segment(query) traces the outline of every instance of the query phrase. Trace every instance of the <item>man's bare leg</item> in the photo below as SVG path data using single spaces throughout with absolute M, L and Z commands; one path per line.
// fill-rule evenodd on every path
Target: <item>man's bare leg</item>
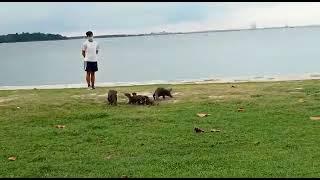
M 91 72 L 90 75 L 91 73 L 91 81 L 92 89 L 95 89 L 95 72 Z
M 89 88 L 90 86 L 90 72 L 88 70 L 86 76 L 86 80 L 87 82 Z

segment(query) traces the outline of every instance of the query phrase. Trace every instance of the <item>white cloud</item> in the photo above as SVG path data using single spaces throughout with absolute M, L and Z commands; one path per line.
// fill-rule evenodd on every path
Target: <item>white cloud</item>
M 317 3 L 293 3 L 287 2 L 289 3 L 278 3 L 266 5 L 262 6 L 263 5 L 258 5 L 254 7 L 244 7 L 235 9 L 231 12 L 228 20 L 230 25 L 243 26 L 247 25 L 247 28 L 252 22 L 256 22 L 258 26 L 266 27 L 275 26 L 281 26 L 286 25 L 287 22 L 290 25 L 303 25 L 316 24 L 320 24 L 320 3 L 316 2 Z
M 237 3 L 228 3 L 219 4 L 224 7 L 223 15 L 218 18 L 215 17 L 215 10 L 216 4 L 209 7 L 213 9 L 208 12 L 208 17 L 202 21 L 196 22 L 190 22 L 179 24 L 171 25 L 167 25 L 173 29 L 179 29 L 178 31 L 187 29 L 191 31 L 200 29 L 204 30 L 211 29 L 224 29 L 245 28 L 249 28 L 251 24 L 255 22 L 260 27 L 284 26 L 287 25 L 294 26 L 299 25 L 303 25 L 320 24 L 320 2 L 304 3 Z
M 256 22 L 258 27 L 262 27 L 291 25 L 299 25 L 320 24 L 320 3 L 318 2 L 249 2 L 194 2 L 190 3 L 184 2 L 170 2 L 166 3 L 162 2 L 154 3 L 156 2 L 102 2 L 50 3 L 46 2 L 38 3 L 29 3 L 0 3 L 0 27 L 1 25 L 0 34 L 20 32 L 24 31 L 35 32 L 39 31 L 53 33 L 61 33 L 65 35 L 81 35 L 89 29 L 95 31 L 96 35 L 103 34 L 132 33 L 145 33 L 161 31 L 193 31 L 213 29 L 246 28 L 250 27 L 251 23 Z

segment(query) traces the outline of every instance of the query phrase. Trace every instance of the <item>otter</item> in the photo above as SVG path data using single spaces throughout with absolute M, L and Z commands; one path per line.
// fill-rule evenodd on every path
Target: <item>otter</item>
M 117 105 L 117 91 L 113 90 L 109 90 L 108 94 L 108 98 L 107 99 L 109 103 L 109 105 Z
M 152 105 L 154 104 L 152 100 L 149 100 L 151 99 L 147 96 L 140 95 L 136 95 L 138 94 L 134 92 L 133 94 L 132 92 L 132 95 L 128 93 L 123 94 L 127 97 L 128 97 L 129 101 L 128 104 L 132 104 L 145 105 Z
M 148 105 L 154 105 L 154 101 L 152 100 L 147 96 L 143 96 L 145 100 L 145 104 Z
M 124 94 L 129 100 L 128 104 L 136 104 L 137 102 L 137 100 L 136 93 L 132 93 L 132 95 L 128 93 L 124 93 Z
M 138 104 L 140 105 L 144 105 L 145 103 L 145 97 L 141 95 L 137 95 L 135 92 L 131 94 L 136 98 Z
M 166 95 L 167 96 L 168 96 L 172 98 L 172 95 L 171 94 L 172 88 L 168 89 L 162 88 L 157 88 L 154 93 L 153 96 L 154 100 L 158 100 L 161 95 L 163 98 L 164 100 Z

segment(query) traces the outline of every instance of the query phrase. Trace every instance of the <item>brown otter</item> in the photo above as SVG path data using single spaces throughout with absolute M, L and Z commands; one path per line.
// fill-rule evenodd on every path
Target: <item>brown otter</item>
M 167 96 L 168 96 L 172 98 L 172 95 L 171 94 L 172 88 L 168 89 L 162 88 L 157 88 L 154 93 L 153 96 L 154 100 L 158 100 L 161 95 L 163 98 L 164 100 L 166 95 Z
M 132 95 L 128 93 L 124 93 L 124 94 L 129 100 L 128 104 L 136 104 L 137 102 L 137 100 L 136 93 L 131 93 L 134 95 Z
M 132 93 L 132 95 L 136 97 L 138 105 L 139 104 L 140 105 L 144 105 L 145 103 L 145 97 L 141 95 L 137 95 L 136 93 Z
M 148 105 L 154 105 L 154 101 L 149 98 L 148 96 L 144 96 L 145 100 L 145 104 Z
M 152 100 L 149 100 L 151 99 L 147 96 L 140 95 L 136 95 L 138 94 L 134 92 L 133 94 L 132 92 L 132 95 L 128 93 L 123 94 L 127 97 L 128 97 L 129 101 L 128 104 L 132 104 L 145 105 L 152 105 L 154 104 Z
M 109 105 L 117 105 L 117 91 L 113 90 L 109 90 L 108 94 L 108 98 L 107 99 L 109 103 Z

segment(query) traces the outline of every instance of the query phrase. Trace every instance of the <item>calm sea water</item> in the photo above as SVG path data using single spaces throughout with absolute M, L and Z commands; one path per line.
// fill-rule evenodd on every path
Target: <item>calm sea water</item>
M 110 38 L 102 38 L 96 39 L 100 44 L 101 48 L 98 65 L 99 69 L 96 79 L 97 83 L 102 82 L 140 82 L 161 80 L 166 81 L 189 79 L 225 77 L 246 76 L 262 76 L 275 75 L 298 74 L 320 72 L 320 28 L 314 27 L 312 28 L 297 28 L 220 32 L 179 35 L 171 35 L 136 37 Z M 1 65 L 0 76 L 0 86 L 50 85 L 59 84 L 85 84 L 85 73 L 83 69 L 83 59 L 81 55 L 81 45 L 84 39 L 73 40 L 38 42 L 31 42 L 0 44 Z

